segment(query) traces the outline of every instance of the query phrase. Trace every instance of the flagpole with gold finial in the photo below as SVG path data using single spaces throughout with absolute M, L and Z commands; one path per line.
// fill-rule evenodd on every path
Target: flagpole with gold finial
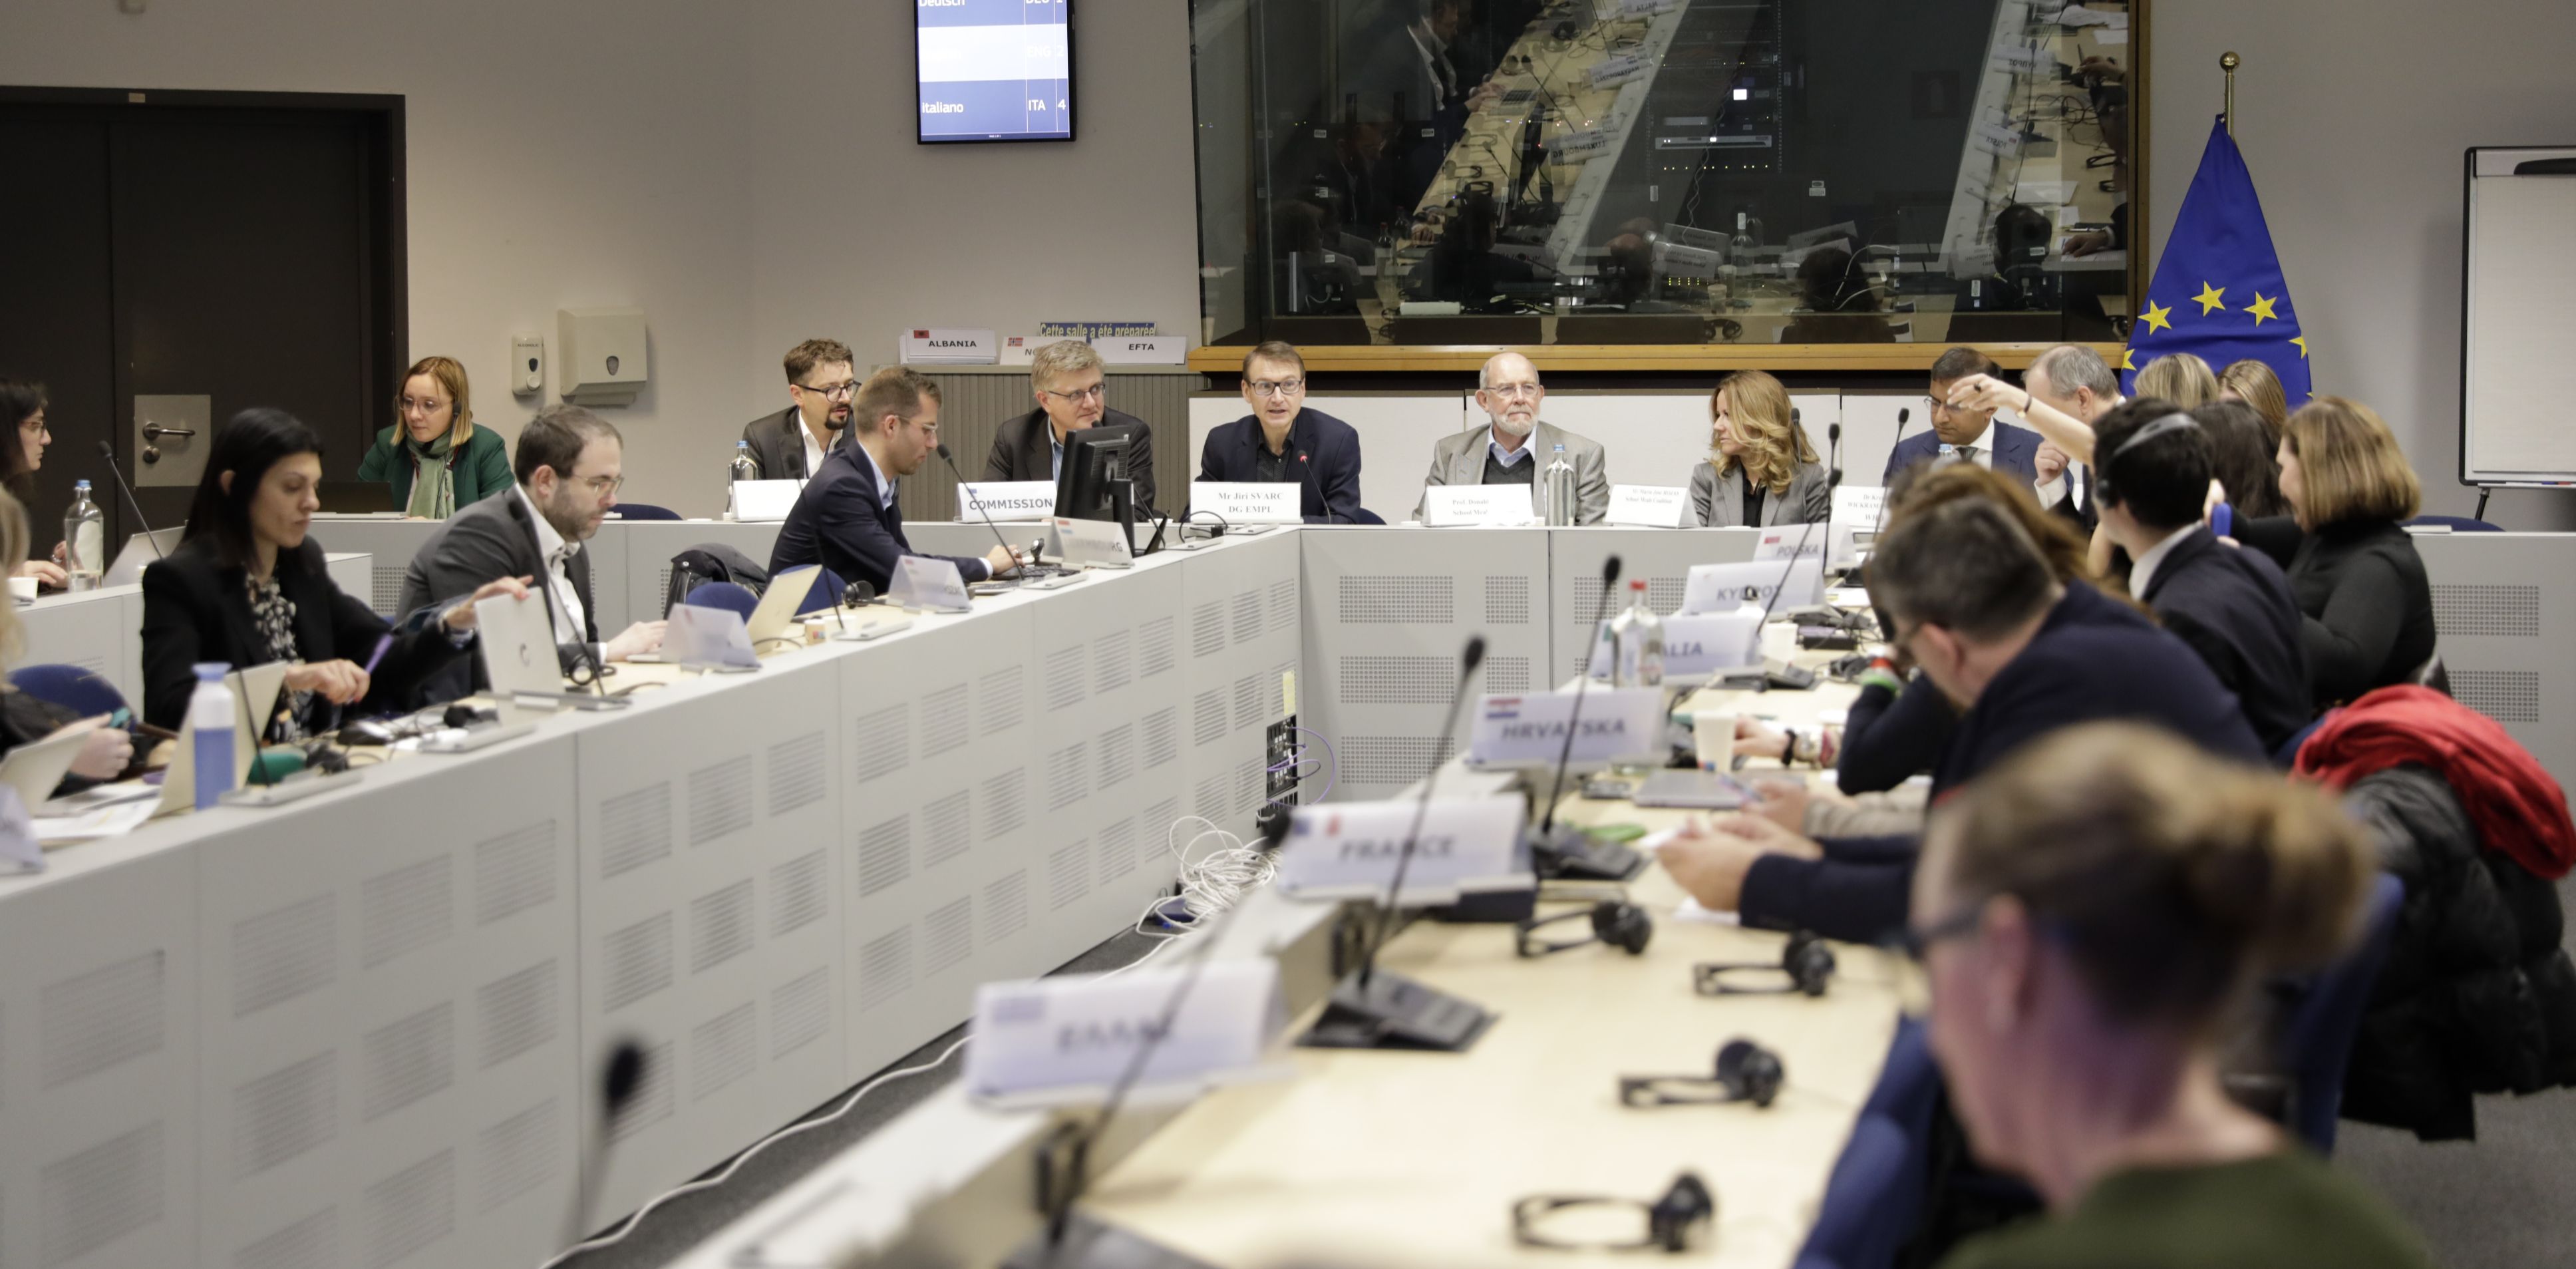
M 2221 55 L 2220 64 L 2225 74 L 2225 81 L 2223 115 L 2228 133 L 2232 138 L 2234 118 L 2234 76 L 2242 60 L 2235 51 L 2227 51 Z

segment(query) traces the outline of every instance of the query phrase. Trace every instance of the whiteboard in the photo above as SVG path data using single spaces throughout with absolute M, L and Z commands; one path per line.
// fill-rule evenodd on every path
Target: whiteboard
M 2576 148 L 2476 148 L 2467 151 L 2460 478 L 2463 484 L 2499 485 L 2576 482 L 2576 426 L 2569 426 L 2569 351 L 2576 348 L 2576 175 L 2515 175 L 2517 168 L 2531 161 L 2576 160 Z

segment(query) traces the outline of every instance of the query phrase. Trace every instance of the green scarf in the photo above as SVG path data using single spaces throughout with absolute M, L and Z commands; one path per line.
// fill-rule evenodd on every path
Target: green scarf
M 443 521 L 453 513 L 455 505 L 452 469 L 448 461 L 453 445 L 453 431 L 443 431 L 431 442 L 423 444 L 413 439 L 406 428 L 402 432 L 402 448 L 413 464 L 413 478 L 406 514 L 412 517 Z

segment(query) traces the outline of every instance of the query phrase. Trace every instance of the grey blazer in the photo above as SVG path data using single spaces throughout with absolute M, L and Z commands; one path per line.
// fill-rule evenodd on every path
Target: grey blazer
M 741 438 L 748 442 L 762 479 L 809 479 L 814 474 L 806 471 L 802 435 L 804 426 L 796 408 L 792 405 L 782 411 L 763 415 L 746 424 Z M 826 456 L 839 448 L 848 435 L 846 431 L 832 434 L 830 444 L 825 447 Z
M 1820 463 L 1802 462 L 1798 464 L 1786 494 L 1765 493 L 1760 527 L 1820 522 L 1826 519 L 1830 504 L 1828 474 Z M 1693 470 L 1689 498 L 1701 526 L 1743 527 L 1742 486 L 1732 474 L 1720 480 L 1713 462 L 1704 460 Z
M 1542 421 L 1537 423 L 1529 443 L 1533 459 L 1543 471 L 1558 443 L 1564 446 L 1576 472 L 1578 516 L 1576 524 L 1598 524 L 1606 512 L 1609 490 L 1605 472 L 1605 451 L 1600 444 Z M 1488 444 L 1492 437 L 1490 425 L 1446 436 L 1436 443 L 1425 486 L 1482 484 Z M 1425 500 L 1418 500 L 1413 516 L 1420 520 Z

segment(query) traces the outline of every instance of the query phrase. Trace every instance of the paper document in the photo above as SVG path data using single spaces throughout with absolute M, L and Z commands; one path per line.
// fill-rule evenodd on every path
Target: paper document
M 50 847 L 125 835 L 149 821 L 158 807 L 157 799 L 112 802 L 68 815 L 38 817 L 33 820 L 36 837 Z M 50 810 L 61 804 L 54 803 L 45 808 Z

